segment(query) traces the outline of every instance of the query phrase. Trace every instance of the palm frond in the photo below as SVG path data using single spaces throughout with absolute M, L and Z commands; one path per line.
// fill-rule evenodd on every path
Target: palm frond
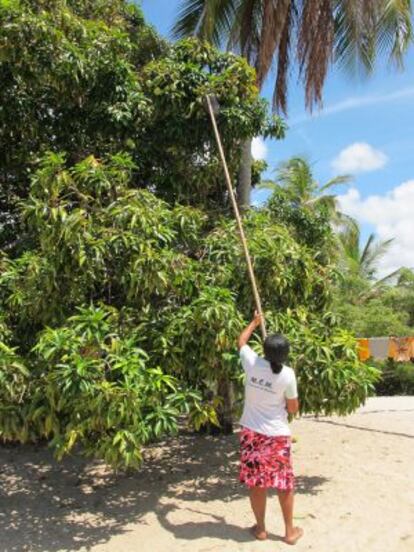
M 376 281 L 373 285 L 374 289 L 380 287 L 385 284 L 389 283 L 392 279 L 399 275 L 401 271 L 401 268 L 400 268 L 396 270 Z
M 294 31 L 296 11 L 294 2 L 290 2 L 281 34 L 277 56 L 277 74 L 273 93 L 272 102 L 273 110 L 278 110 L 287 115 L 287 99 L 288 73 L 290 62 L 292 36 Z
M 375 240 L 375 234 L 371 233 L 368 238 L 360 256 L 360 263 L 363 265 L 367 260 L 370 255 L 370 249 Z
M 277 182 L 270 180 L 262 180 L 256 187 L 256 189 L 264 189 L 273 190 L 279 187 L 279 186 L 277 183 Z
M 194 36 L 201 20 L 203 19 L 207 2 L 206 0 L 185 0 L 182 4 L 179 9 L 177 18 L 170 32 L 172 38 L 179 39 L 190 36 Z
M 307 108 L 312 110 L 313 106 L 322 102 L 322 90 L 331 61 L 335 35 L 334 18 L 331 0 L 304 0 L 298 39 L 297 56 L 299 64 L 300 73 L 305 85 L 305 100 Z
M 287 81 L 292 59 L 292 48 L 295 47 L 300 76 L 304 83 L 306 105 L 310 110 L 322 101 L 322 90 L 330 64 L 335 63 L 353 73 L 358 71 L 367 74 L 373 70 L 377 56 L 381 54 L 400 65 L 413 37 L 411 6 L 412 0 L 182 0 L 178 17 L 172 29 L 172 37 L 196 36 L 209 41 L 219 47 L 226 46 L 242 54 L 257 71 L 257 83 L 261 88 L 273 63 L 277 63 L 277 69 L 273 95 L 273 109 L 287 113 Z
M 333 178 L 323 185 L 318 188 L 320 193 L 324 192 L 326 190 L 336 186 L 350 183 L 353 179 L 352 175 L 340 175 Z
M 352 217 L 344 213 L 337 211 L 336 216 L 334 220 L 334 225 L 335 223 L 337 233 L 340 234 L 348 232 L 354 235 L 359 235 L 359 226 L 357 221 Z
M 382 0 L 383 7 L 379 15 L 377 35 L 378 48 L 381 53 L 388 55 L 391 62 L 395 62 L 401 67 L 403 62 L 403 57 L 408 48 L 413 36 L 411 0 Z
M 400 65 L 413 36 L 411 18 L 411 0 L 338 0 L 335 15 L 335 55 L 337 63 L 352 73 L 362 70 L 367 74 L 373 70 L 377 54 L 388 56 L 390 61 Z
M 377 243 L 371 242 L 370 247 L 369 245 L 368 249 L 365 248 L 362 259 L 366 265 L 370 266 L 377 262 L 388 250 L 390 246 L 394 241 L 394 239 L 390 239 L 383 241 Z
M 260 43 L 260 49 L 258 50 L 256 62 L 257 81 L 259 88 L 261 88 L 272 64 L 275 53 L 279 46 L 282 34 L 285 29 L 286 24 L 286 20 L 290 12 L 289 7 L 292 0 L 263 0 L 262 22 L 261 26 Z
M 378 2 L 375 0 L 341 0 L 337 2 L 337 8 L 335 14 L 335 45 L 334 49 L 336 61 L 338 64 L 352 74 L 362 71 L 367 74 L 372 71 L 375 61 L 376 52 L 375 45 L 376 25 Z
M 337 200 L 335 195 L 317 195 L 319 196 L 308 199 L 305 203 L 306 206 L 322 206 L 328 209 L 332 215 L 332 218 L 336 218 L 334 216 L 337 210 Z
M 224 44 L 233 24 L 235 7 L 238 2 L 235 0 L 184 0 L 176 21 L 171 30 L 172 37 L 177 39 L 189 36 L 196 36 L 201 39 L 206 40 L 219 47 Z
M 342 246 L 342 250 L 345 257 L 348 261 L 351 266 L 356 270 L 360 263 L 360 249 L 359 245 L 360 239 L 360 229 L 357 223 L 355 225 L 351 225 L 346 227 L 339 235 L 339 240 Z
M 260 3 L 255 0 L 247 0 L 240 2 L 234 7 L 234 18 L 230 29 L 227 47 L 229 49 L 237 51 L 247 59 L 251 65 L 254 65 L 259 45 L 262 20 L 261 15 Z
M 281 185 L 293 191 L 298 195 L 304 195 L 305 190 L 314 189 L 312 172 L 311 171 L 311 166 L 305 158 L 297 156 L 279 164 L 277 171 L 277 178 L 280 182 Z

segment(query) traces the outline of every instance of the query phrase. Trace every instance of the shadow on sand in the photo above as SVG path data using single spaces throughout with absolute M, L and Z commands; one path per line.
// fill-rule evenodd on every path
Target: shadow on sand
M 343 427 L 350 429 L 354 429 L 367 432 L 383 434 L 384 435 L 389 435 L 411 439 L 414 439 L 414 434 L 403 433 L 401 432 L 397 432 L 361 426 L 330 420 L 320 418 L 312 420 L 313 422 L 333 425 Z
M 206 522 L 173 524 L 169 515 L 178 508 L 170 503 L 174 498 L 179 500 L 181 512 L 187 510 L 203 515 L 194 504 L 218 500 L 230 502 L 247 495 L 246 490 L 237 482 L 238 444 L 237 435 L 212 437 L 185 434 L 177 438 L 149 448 L 146 454 L 146 461 L 141 471 L 136 473 L 115 474 L 101 463 L 74 457 L 57 464 L 47 449 L 35 446 L 13 447 L 0 447 L 0 533 L 2 552 L 42 552 L 75 551 L 105 543 L 113 537 L 126 531 L 129 523 L 146 523 L 144 516 L 150 512 L 155 513 L 161 525 L 177 538 L 193 540 L 207 536 L 239 542 L 250 541 L 251 537 L 245 528 L 226 523 L 222 517 L 206 514 Z M 326 480 L 318 477 L 298 477 L 297 482 L 297 494 L 317 494 Z

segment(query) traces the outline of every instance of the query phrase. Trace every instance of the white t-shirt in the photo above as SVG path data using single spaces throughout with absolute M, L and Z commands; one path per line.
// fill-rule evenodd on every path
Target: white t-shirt
M 270 363 L 256 354 L 247 344 L 240 349 L 240 358 L 246 375 L 244 408 L 240 424 L 259 433 L 270 436 L 287 436 L 291 435 L 288 423 L 288 414 L 286 408 L 286 399 L 294 399 L 298 397 L 295 373 L 290 367 L 284 366 L 279 374 L 274 374 L 271 369 Z

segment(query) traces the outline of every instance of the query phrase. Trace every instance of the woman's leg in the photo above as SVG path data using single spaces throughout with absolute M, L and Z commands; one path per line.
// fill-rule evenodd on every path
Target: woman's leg
M 294 496 L 294 491 L 284 491 L 286 492 L 279 491 L 278 496 L 284 520 L 285 526 L 285 539 L 284 539 L 287 544 L 295 544 L 303 534 L 303 530 L 301 528 L 293 526 L 293 518 Z
M 254 534 L 259 540 L 263 540 L 267 538 L 267 535 L 265 527 L 266 499 L 267 499 L 267 489 L 259 487 L 250 487 L 250 498 L 251 506 L 255 516 L 256 520 L 256 526 L 254 529 Z

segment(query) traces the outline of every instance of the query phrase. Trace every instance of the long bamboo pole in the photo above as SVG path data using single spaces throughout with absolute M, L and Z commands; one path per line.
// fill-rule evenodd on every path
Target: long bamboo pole
M 228 167 L 215 115 L 214 109 L 212 103 L 211 98 L 208 94 L 206 97 L 206 101 L 214 132 L 219 152 L 225 175 L 226 183 L 236 220 L 241 241 L 243 248 L 254 297 L 257 312 L 261 315 L 261 322 L 260 326 L 263 339 L 265 339 L 267 334 L 263 315 L 260 297 L 249 251 L 239 210 L 236 200 Z

